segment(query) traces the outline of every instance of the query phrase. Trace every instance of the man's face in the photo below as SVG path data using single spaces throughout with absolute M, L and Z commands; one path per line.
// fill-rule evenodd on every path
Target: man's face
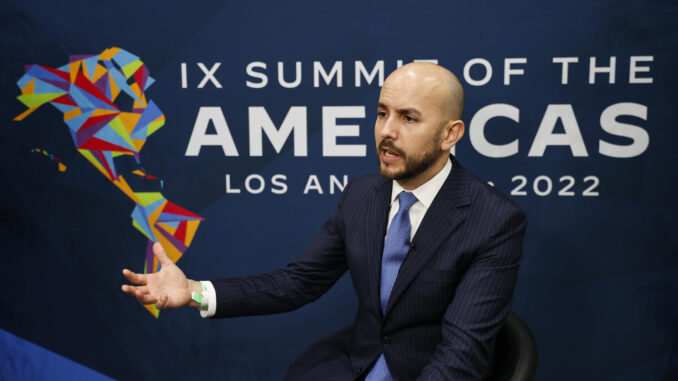
M 375 126 L 375 139 L 381 174 L 386 178 L 398 180 L 401 184 L 408 183 L 418 186 L 430 177 L 428 171 L 436 160 L 442 156 L 441 145 L 443 137 L 443 126 L 445 122 L 440 96 L 440 84 L 433 79 L 405 72 L 389 77 L 382 87 L 378 105 L 378 114 Z

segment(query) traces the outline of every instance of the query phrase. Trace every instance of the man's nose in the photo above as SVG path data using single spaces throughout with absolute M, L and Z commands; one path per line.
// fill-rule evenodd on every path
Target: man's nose
M 397 126 L 394 119 L 390 116 L 383 121 L 382 127 L 381 125 L 380 136 L 383 138 L 390 138 L 394 140 L 397 138 Z

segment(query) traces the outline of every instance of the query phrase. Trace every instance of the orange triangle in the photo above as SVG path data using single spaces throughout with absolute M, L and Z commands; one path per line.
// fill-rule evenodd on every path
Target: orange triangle
M 109 84 L 111 91 L 111 99 L 114 100 L 116 99 L 120 92 L 120 90 L 118 86 L 116 84 L 111 74 L 109 73 L 108 72 L 109 78 Z
M 140 205 L 140 200 L 137 198 L 134 192 L 125 180 L 123 176 L 119 175 L 118 179 L 115 181 L 113 181 L 114 185 L 115 185 L 132 200 L 136 203 Z
M 131 134 L 134 128 L 141 117 L 141 114 L 137 113 L 121 112 L 118 116 L 128 134 Z
M 22 94 L 32 94 L 34 93 L 35 79 L 36 78 L 32 78 L 21 90 Z
M 137 151 L 137 152 L 141 150 L 144 145 L 146 141 L 147 140 L 131 139 L 133 144 Z
M 186 235 L 184 244 L 188 247 L 191 243 L 197 230 L 201 220 L 190 220 L 186 221 Z
M 95 69 L 94 75 L 92 79 L 92 82 L 95 83 L 104 75 L 107 73 L 108 73 L 108 71 L 104 66 L 97 64 L 96 68 Z
M 70 79 L 70 83 L 75 83 L 76 78 L 80 68 L 82 61 L 83 60 L 81 60 L 69 63 Z
M 19 115 L 12 120 L 20 122 L 21 121 L 33 112 L 38 108 L 41 106 L 36 106 L 31 108 L 30 108 L 25 111 Z
M 173 227 L 161 222 L 159 222 L 158 225 L 162 227 L 164 229 L 173 236 L 176 231 L 176 228 Z
M 91 116 L 98 116 L 109 115 L 119 113 L 118 111 L 109 110 L 105 109 L 95 109 Z
M 104 50 L 99 56 L 99 60 L 111 60 L 120 50 L 120 48 L 116 47 L 115 47 Z
M 82 110 L 79 108 L 75 108 L 75 109 L 65 112 L 63 116 L 64 120 L 68 120 L 74 117 L 78 116 L 82 114 Z

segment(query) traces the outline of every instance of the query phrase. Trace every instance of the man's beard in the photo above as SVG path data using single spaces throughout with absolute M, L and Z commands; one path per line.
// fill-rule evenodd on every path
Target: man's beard
M 410 156 L 395 146 L 395 144 L 389 139 L 382 140 L 377 148 L 377 156 L 381 175 L 386 178 L 392 180 L 408 180 L 414 178 L 428 169 L 435 161 L 438 157 L 439 153 L 435 148 L 440 145 L 440 141 L 432 141 L 430 147 L 423 154 L 415 156 Z M 405 168 L 398 172 L 390 174 L 385 171 L 385 168 L 382 168 L 380 157 L 383 148 L 386 148 L 398 154 L 405 162 Z

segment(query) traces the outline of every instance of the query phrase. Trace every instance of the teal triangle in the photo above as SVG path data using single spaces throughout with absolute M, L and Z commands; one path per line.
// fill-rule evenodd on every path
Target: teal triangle
M 89 78 L 93 78 L 94 74 L 98 60 L 98 56 L 93 56 L 91 57 L 84 60 L 84 61 L 86 65 L 88 73 Z
M 111 126 L 106 125 L 93 136 L 97 138 L 105 141 L 125 148 L 134 150 L 134 148 L 129 145 L 117 132 L 110 127 Z

